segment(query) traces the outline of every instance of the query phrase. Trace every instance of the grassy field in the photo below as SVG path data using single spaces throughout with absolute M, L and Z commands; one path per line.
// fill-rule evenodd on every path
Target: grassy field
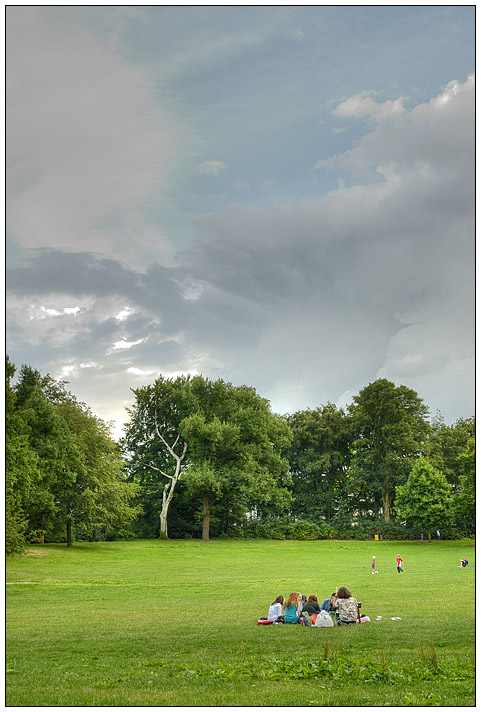
M 474 564 L 474 542 L 464 542 L 224 541 L 154 541 L 76 543 L 71 550 L 59 545 L 34 546 L 26 557 L 8 559 L 6 571 L 6 704 L 12 706 L 474 706 L 475 568 L 456 568 L 464 554 Z M 341 584 L 347 586 L 373 621 L 380 614 L 383 621 L 347 628 L 312 629 L 297 625 L 257 626 L 257 618 L 267 615 L 268 606 L 278 594 L 288 595 L 294 589 L 323 599 Z M 405 574 L 397 574 L 395 558 L 398 552 L 404 560 Z M 379 575 L 371 576 L 370 559 L 375 553 Z

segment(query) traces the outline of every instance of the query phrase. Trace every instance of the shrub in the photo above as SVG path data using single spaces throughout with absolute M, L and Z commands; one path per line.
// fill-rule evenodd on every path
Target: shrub
M 270 517 L 268 518 L 249 521 L 246 525 L 240 528 L 243 533 L 243 538 L 256 538 L 282 540 L 288 538 L 290 522 L 288 520 L 275 517 Z
M 289 538 L 299 540 L 316 540 L 320 538 L 320 531 L 318 525 L 311 521 L 307 520 L 299 520 L 289 526 Z
M 25 535 L 26 521 L 21 510 L 15 511 L 12 512 L 8 506 L 8 502 L 7 500 L 6 511 L 5 526 L 4 530 L 5 534 L 5 546 L 7 555 L 21 554 L 25 551 L 26 545 Z
M 331 524 L 324 521 L 320 521 L 318 525 L 319 531 L 319 539 L 334 539 L 339 538 L 339 533 L 337 529 Z

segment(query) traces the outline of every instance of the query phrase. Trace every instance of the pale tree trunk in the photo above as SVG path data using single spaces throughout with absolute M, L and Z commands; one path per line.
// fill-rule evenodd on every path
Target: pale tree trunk
M 164 486 L 162 504 L 162 508 L 160 514 L 160 539 L 168 539 L 167 520 L 168 511 L 173 495 L 175 487 L 178 477 L 175 481 L 173 480 L 170 481 Z
M 386 522 L 390 522 L 390 512 L 391 498 L 389 492 L 383 492 L 382 499 L 383 497 L 383 510 L 384 518 Z
M 176 484 L 181 474 L 181 465 L 187 450 L 187 442 L 184 443 L 182 454 L 178 455 L 174 449 L 179 441 L 179 434 L 172 446 L 164 438 L 161 433 L 157 423 L 155 423 L 156 432 L 158 436 L 167 449 L 169 453 L 174 459 L 176 463 L 174 475 L 170 475 L 155 466 L 149 465 L 154 469 L 163 475 L 168 478 L 169 482 L 164 486 L 162 504 L 162 508 L 160 514 L 160 539 L 168 539 L 167 521 L 168 511 L 174 492 Z

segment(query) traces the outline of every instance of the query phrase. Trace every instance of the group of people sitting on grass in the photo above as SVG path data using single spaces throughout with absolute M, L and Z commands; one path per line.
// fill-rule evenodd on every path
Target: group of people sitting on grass
M 283 595 L 278 596 L 269 608 L 267 620 L 273 623 L 316 625 L 317 618 L 325 619 L 326 615 L 322 611 L 326 612 L 335 624 L 344 626 L 353 625 L 363 621 L 359 611 L 361 605 L 346 587 L 340 587 L 320 604 L 316 595 L 312 594 L 307 598 L 298 592 L 292 592 L 286 602 Z

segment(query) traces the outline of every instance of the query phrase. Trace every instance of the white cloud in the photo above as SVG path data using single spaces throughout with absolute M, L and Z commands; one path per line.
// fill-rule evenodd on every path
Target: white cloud
M 146 339 L 139 339 L 135 341 L 128 342 L 127 340 L 123 339 L 114 343 L 113 346 L 112 351 L 125 350 L 131 349 L 133 347 L 144 342 Z
M 198 165 L 198 169 L 200 173 L 207 175 L 218 175 L 226 170 L 227 166 L 224 162 L 217 160 L 211 160 L 202 162 Z
M 152 369 L 142 369 L 135 367 L 129 367 L 127 370 L 128 373 L 139 376 L 149 376 L 155 373 L 156 373 L 156 371 Z
M 128 318 L 135 313 L 135 310 L 130 308 L 124 308 L 117 314 L 115 318 L 120 322 L 123 321 Z
M 378 121 L 404 113 L 405 110 L 402 97 L 395 100 L 389 100 L 383 103 L 377 103 L 370 97 L 364 97 L 360 95 L 356 95 L 339 104 L 333 112 L 336 116 L 351 118 L 371 117 Z

